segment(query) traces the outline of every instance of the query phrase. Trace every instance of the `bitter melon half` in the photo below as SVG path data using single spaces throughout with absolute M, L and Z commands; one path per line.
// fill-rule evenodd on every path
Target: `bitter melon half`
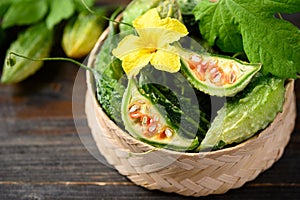
M 233 98 L 229 98 L 223 108 L 218 111 L 218 115 L 213 122 L 198 150 L 211 149 L 220 149 L 227 145 L 241 142 L 251 137 L 259 131 L 267 127 L 274 119 L 278 112 L 282 110 L 284 99 L 285 89 L 284 84 L 284 80 L 270 76 L 264 76 L 255 77 L 255 80 L 249 84 L 242 94 L 237 95 Z

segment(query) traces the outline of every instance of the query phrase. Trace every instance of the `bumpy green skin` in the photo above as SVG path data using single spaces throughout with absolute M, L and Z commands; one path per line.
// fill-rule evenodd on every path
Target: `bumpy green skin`
M 144 99 L 149 100 L 146 96 L 141 94 L 140 90 L 138 89 L 137 84 L 135 79 L 129 79 L 127 88 L 126 88 L 122 102 L 122 111 L 121 109 L 122 119 L 126 130 L 134 137 L 144 142 L 157 147 L 164 148 L 177 151 L 189 151 L 193 150 L 199 146 L 199 142 L 197 137 L 190 139 L 183 137 L 177 132 L 177 128 L 173 125 L 171 121 L 167 116 L 156 104 L 152 104 L 151 109 L 157 111 L 155 112 L 159 117 L 161 122 L 163 122 L 176 131 L 169 141 L 161 140 L 157 140 L 150 138 L 145 137 L 141 131 L 135 128 L 133 120 L 129 118 L 128 109 L 129 105 L 132 98 Z
M 117 43 L 115 35 L 116 33 L 116 29 L 113 22 L 111 21 L 109 23 L 109 32 L 107 36 L 107 37 L 102 44 L 98 54 L 97 55 L 95 61 L 95 69 L 101 74 L 102 74 L 114 59 L 114 58 L 111 52 L 112 52 L 113 49 L 117 47 L 118 44 Z M 119 12 L 117 9 L 111 16 L 111 20 L 115 20 L 116 16 L 120 13 Z
M 109 117 L 116 123 L 121 127 L 124 127 L 121 118 L 121 106 L 122 98 L 124 93 L 127 80 L 123 72 L 120 60 L 113 60 L 104 71 L 104 72 L 95 76 L 96 84 L 97 98 L 102 107 Z
M 112 61 L 113 60 L 113 56 L 111 53 L 112 50 L 115 46 L 113 40 L 113 34 L 110 33 L 107 38 L 101 46 L 100 50 L 96 57 L 95 62 L 95 68 L 99 73 L 103 73 L 108 66 Z M 114 32 L 112 29 L 111 32 Z
M 47 29 L 46 23 L 42 23 L 31 27 L 26 30 L 21 34 L 19 36 L 16 41 L 13 42 L 7 52 L 6 57 L 6 61 L 9 57 L 9 53 L 14 52 L 26 56 L 30 58 L 40 58 L 49 57 L 50 52 L 53 40 L 53 30 Z M 24 58 L 16 57 L 16 62 L 14 66 L 10 66 L 5 62 L 3 72 L 1 79 L 1 83 L 7 83 L 7 84 L 20 82 L 36 72 L 43 65 L 43 61 L 32 61 Z
M 235 143 L 239 143 L 251 137 L 260 130 L 266 128 L 274 119 L 278 112 L 282 110 L 284 99 L 285 90 L 284 85 L 284 80 L 268 76 L 260 76 L 247 87 L 244 92 L 231 99 L 228 99 L 228 101 L 221 110 L 218 111 L 218 115 L 213 122 L 198 150 L 209 149 L 219 149 L 227 145 Z
M 96 85 L 97 98 L 99 102 L 103 109 L 110 118 L 121 127 L 123 128 L 123 123 L 121 117 L 121 105 L 122 99 L 127 83 L 127 79 L 125 74 L 122 68 L 121 61 L 113 57 L 111 53 L 112 49 L 117 46 L 117 42 L 114 37 L 115 31 L 114 25 L 111 21 L 109 25 L 110 30 L 109 34 L 106 39 L 102 45 L 100 50 L 96 57 L 94 68 L 99 72 L 94 74 Z M 114 19 L 118 13 L 116 12 L 112 15 L 111 19 Z
M 261 69 L 261 65 L 259 64 L 252 64 L 240 61 L 240 60 L 234 58 L 223 56 L 218 56 L 210 55 L 211 59 L 217 58 L 230 60 L 233 62 L 239 63 L 243 66 L 248 68 L 246 72 L 234 83 L 232 84 L 228 84 L 222 87 L 211 85 L 209 85 L 204 82 L 199 81 L 199 80 L 194 73 L 190 68 L 189 65 L 185 59 L 181 59 L 181 71 L 186 77 L 189 82 L 197 89 L 203 92 L 212 96 L 224 97 L 231 97 L 235 95 L 246 87 L 257 72 Z
M 183 13 L 181 14 L 187 15 L 191 15 L 193 14 L 193 10 L 198 3 L 202 1 L 203 0 L 177 0 L 181 11 Z
M 156 8 L 161 18 L 164 18 L 169 17 L 177 19 L 181 21 L 182 21 L 182 17 L 178 2 L 176 1 L 178 0 L 163 0 L 165 1 L 161 1 L 157 8 Z

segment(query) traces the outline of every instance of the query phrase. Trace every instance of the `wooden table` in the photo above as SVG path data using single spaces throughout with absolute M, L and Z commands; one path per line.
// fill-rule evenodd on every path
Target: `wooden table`
M 74 81 L 84 83 L 84 71 L 80 70 L 77 77 L 78 68 L 69 63 L 55 62 L 48 62 L 44 68 L 31 78 L 20 84 L 12 86 L 0 85 L 0 199 L 95 199 L 99 198 L 110 199 L 180 199 L 184 197 L 173 194 L 167 194 L 157 191 L 149 191 L 134 185 L 124 177 L 120 175 L 113 169 L 101 163 L 90 154 L 83 144 L 78 134 L 78 129 L 81 135 L 90 134 L 84 117 L 77 114 L 84 112 L 81 98 L 73 98 L 73 104 L 76 108 L 76 127 L 72 112 L 72 98 Z M 240 189 L 233 190 L 221 196 L 210 196 L 203 199 L 261 199 L 278 198 L 295 199 L 300 196 L 300 122 L 298 117 L 295 130 L 283 156 L 272 168 L 263 173 L 254 181 L 248 183 Z M 300 117 L 300 81 L 296 81 L 296 87 L 298 107 L 297 113 Z M 77 84 L 76 94 L 84 93 L 84 87 L 80 88 Z
M 119 175 L 114 169 L 100 162 L 90 154 L 81 138 L 89 135 L 89 130 L 85 120 L 83 104 L 84 86 L 84 71 L 80 70 L 75 66 L 69 63 L 61 62 L 47 62 L 39 72 L 27 80 L 18 85 L 0 85 L 0 200 L 10 199 L 23 200 L 32 199 L 36 200 L 53 199 L 190 199 L 174 194 L 168 194 L 157 191 L 150 191 L 134 185 L 123 176 Z M 300 119 L 297 118 L 295 130 L 282 158 L 270 169 L 263 173 L 255 180 L 246 184 L 242 188 L 233 190 L 223 195 L 205 197 L 201 199 L 300 199 Z M 300 117 L 300 81 L 297 81 L 295 90 L 297 95 L 297 112 Z M 76 116 L 73 116 L 72 105 L 75 109 Z M 73 93 L 74 82 L 76 87 Z M 75 126 L 74 117 L 76 122 Z

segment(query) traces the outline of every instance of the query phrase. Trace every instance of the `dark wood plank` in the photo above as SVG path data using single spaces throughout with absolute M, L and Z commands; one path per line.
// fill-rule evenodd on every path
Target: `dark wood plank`
M 61 200 L 68 199 L 72 200 L 79 199 L 91 200 L 98 199 L 138 199 L 142 200 L 149 199 L 157 200 L 162 199 L 198 199 L 200 198 L 186 197 L 173 194 L 169 194 L 158 191 L 150 191 L 140 187 L 129 185 L 102 185 L 77 183 L 65 184 L 61 183 L 45 184 L 38 184 L 25 183 L 21 184 L 10 184 L 1 186 L 1 197 L 4 199 L 32 200 L 30 199 L 39 200 L 49 199 L 54 200 Z M 237 190 L 232 190 L 224 195 L 218 195 L 203 197 L 200 199 L 207 200 L 218 200 L 225 199 L 238 200 L 242 199 L 247 200 L 259 199 L 263 200 L 270 199 L 280 199 L 299 200 L 299 191 L 294 187 L 289 187 L 275 186 L 272 191 L 269 186 L 252 188 L 247 186 Z
M 91 145 L 90 149 L 96 152 L 92 141 L 82 139 L 89 138 L 89 130 L 83 113 L 84 109 L 82 102 L 85 87 L 83 70 L 77 77 L 78 67 L 68 63 L 60 62 L 46 62 L 45 67 L 35 75 L 20 84 L 10 86 L 0 85 L 0 199 L 33 199 L 37 200 L 50 199 L 154 199 L 195 199 L 180 196 L 175 194 L 168 194 L 157 191 L 150 191 L 135 185 L 119 174 L 112 168 L 100 162 L 90 154 L 84 145 Z M 282 158 L 270 169 L 263 173 L 256 179 L 239 189 L 232 190 L 225 194 L 206 197 L 200 199 L 285 199 L 300 199 L 300 117 L 297 117 L 295 130 Z M 297 113 L 300 114 L 300 81 L 297 81 L 295 90 L 297 95 Z M 77 85 L 75 91 L 78 96 L 74 96 L 74 81 L 82 82 L 82 85 Z M 74 105 L 78 114 L 74 117 L 72 111 Z
M 88 152 L 77 135 L 72 113 L 68 113 L 70 108 L 67 107 L 68 111 L 56 111 L 65 114 L 52 116 L 39 116 L 34 114 L 27 120 L 24 118 L 16 121 L 11 118 L 6 118 L 6 122 L 1 121 L 0 142 L 0 199 L 74 199 L 79 198 L 90 199 L 94 199 L 102 196 L 109 199 L 117 199 L 137 197 L 136 199 L 144 199 L 147 197 L 151 199 L 165 198 L 180 199 L 183 197 L 173 194 L 167 194 L 156 191 L 149 191 L 134 185 L 124 177 L 120 175 L 113 169 L 100 163 L 93 157 Z M 242 197 L 246 199 L 261 199 L 276 196 L 281 198 L 286 197 L 290 199 L 297 198 L 300 194 L 300 186 L 299 167 L 300 152 L 299 145 L 300 137 L 297 133 L 299 129 L 297 127 L 294 133 L 282 159 L 278 162 L 270 169 L 260 175 L 256 180 L 246 184 L 243 188 L 231 191 L 221 196 L 208 197 L 207 199 L 236 199 Z M 88 130 L 85 119 L 80 119 L 79 127 L 82 133 L 88 134 Z M 12 126 L 3 126 L 12 119 Z M 16 109 L 20 106 L 17 102 L 13 107 Z M 2 130 L 3 127 L 10 128 L 6 131 Z M 60 103 L 60 97 L 56 99 Z M 29 94 L 24 94 L 24 98 Z M 46 125 L 47 128 L 41 128 Z M 299 125 L 299 118 L 297 122 Z
M 62 181 L 85 181 L 98 182 L 96 181 L 122 182 L 126 179 L 122 176 L 119 176 L 115 171 L 99 162 L 93 157 L 87 151 L 76 134 L 42 135 L 39 136 L 24 134 L 24 136 L 12 136 L 1 140 L 0 147 L 0 160 L 1 164 L 0 173 L 0 181 L 29 181 L 33 180 L 38 182 L 42 182 L 46 180 L 49 182 Z M 266 183 L 270 183 L 282 185 L 287 184 L 300 184 L 299 165 L 300 151 L 295 151 L 288 146 L 282 159 L 277 162 L 272 168 L 259 176 L 255 183 L 259 184 Z
M 5 101 L 10 105 L 8 110 L 1 110 L 0 131 L 0 195 L 1 199 L 30 199 L 30 194 L 34 198 L 39 199 L 48 198 L 53 199 L 83 197 L 87 199 L 92 199 L 102 194 L 109 198 L 123 198 L 132 196 L 158 198 L 182 198 L 174 194 L 170 195 L 155 191 L 149 191 L 134 185 L 123 176 L 119 175 L 115 170 L 101 163 L 89 154 L 79 138 L 73 119 L 72 108 L 72 92 L 77 70 L 75 66 L 61 66 L 61 69 L 53 69 L 57 76 L 47 84 L 40 89 L 35 88 L 34 83 L 38 77 L 34 77 L 21 86 L 1 86 L 6 94 L 1 97 L 0 103 L 5 105 Z M 222 196 L 222 198 L 233 198 L 242 197 L 263 198 L 269 196 L 300 196 L 300 178 L 299 174 L 300 166 L 300 148 L 299 121 L 297 117 L 297 125 L 294 133 L 282 159 L 270 169 L 260 175 L 256 180 L 246 184 L 243 188 L 232 191 Z M 82 134 L 90 134 L 84 117 L 77 119 L 77 126 Z M 63 85 L 58 92 L 51 87 L 52 84 Z M 27 92 L 19 88 L 34 87 L 35 92 Z M 78 97 L 73 100 L 73 104 L 82 104 L 82 98 Z M 67 79 L 60 76 L 66 73 L 72 74 L 73 78 Z M 80 70 L 79 82 L 84 80 L 84 72 Z M 84 111 L 82 105 L 76 108 L 79 113 Z M 298 80 L 296 90 L 299 94 L 300 85 Z M 40 112 L 41 108 L 49 112 Z M 299 102 L 299 95 L 296 96 Z

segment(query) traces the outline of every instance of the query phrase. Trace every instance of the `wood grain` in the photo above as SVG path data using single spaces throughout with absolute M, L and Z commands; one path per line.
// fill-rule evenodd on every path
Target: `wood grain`
M 77 112 L 82 112 L 80 97 L 72 99 L 73 86 L 78 68 L 68 64 L 55 64 L 51 63 L 48 69 L 44 68 L 37 74 L 21 84 L 13 86 L 0 85 L 0 108 L 0 199 L 135 199 L 188 199 L 177 195 L 164 193 L 157 191 L 149 191 L 134 185 L 110 167 L 100 162 L 90 154 L 82 143 L 77 131 L 79 128 L 81 136 L 90 134 L 84 117 L 78 118 L 75 125 L 72 110 L 72 104 L 77 104 Z M 297 125 L 282 159 L 252 182 L 248 183 L 240 189 L 234 190 L 220 196 L 210 196 L 203 199 L 264 199 L 273 197 L 293 199 L 297 199 L 300 195 L 300 134 L 299 118 L 297 118 Z M 297 101 L 300 102 L 300 81 L 296 82 Z M 79 81 L 84 81 L 84 72 L 80 70 Z M 300 104 L 298 102 L 298 114 Z M 51 75 L 54 77 L 46 77 Z
M 58 62 L 46 62 L 45 66 L 36 74 L 20 84 L 12 85 L 0 85 L 0 200 L 10 200 L 81 199 L 194 199 L 172 194 L 168 194 L 157 191 L 150 191 L 134 185 L 123 176 L 119 175 L 114 169 L 100 162 L 90 154 L 84 145 L 93 145 L 90 140 L 82 140 L 89 137 L 89 132 L 84 115 L 77 115 L 75 120 L 72 112 L 73 108 L 78 113 L 82 113 L 84 108 L 80 96 L 73 97 L 74 82 L 79 79 L 84 84 L 84 74 L 82 70 L 77 77 L 78 67 L 68 63 Z M 263 173 L 256 179 L 239 189 L 232 190 L 223 195 L 205 197 L 200 199 L 234 200 L 247 199 L 300 199 L 300 118 L 297 117 L 296 126 L 289 143 L 282 158 L 270 169 Z M 300 81 L 296 81 L 297 109 L 298 116 L 300 116 Z M 77 86 L 76 94 L 84 93 L 84 87 Z

